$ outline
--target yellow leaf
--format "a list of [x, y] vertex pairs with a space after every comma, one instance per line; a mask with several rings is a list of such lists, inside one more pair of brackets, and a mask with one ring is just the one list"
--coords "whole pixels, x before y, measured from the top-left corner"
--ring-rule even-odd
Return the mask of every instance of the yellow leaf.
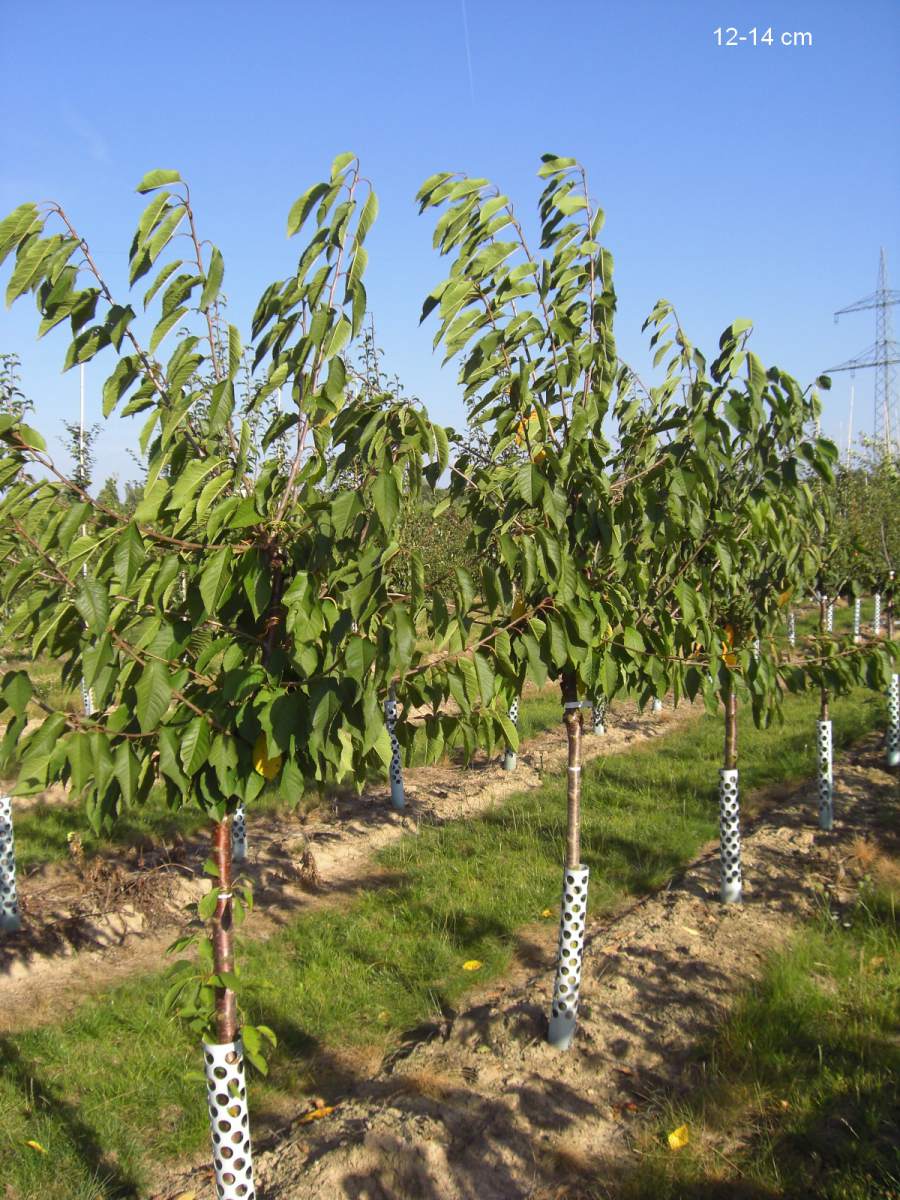
[[681, 1149], [689, 1143], [689, 1131], [687, 1125], [682, 1125], [672, 1132], [668, 1134], [668, 1144], [671, 1150], [676, 1151]]
[[779, 607], [783, 607], [789, 603], [793, 593], [793, 589], [788, 589], [779, 594], [778, 603]]
[[42, 1154], [46, 1155], [48, 1152], [39, 1142], [32, 1140], [28, 1140], [24, 1143], [29, 1147]]
[[316, 1109], [302, 1116], [297, 1123], [302, 1124], [309, 1123], [317, 1119], [327, 1116], [335, 1111], [334, 1106], [325, 1106]]
[[387, 1010], [383, 1010], [379, 1012], [377, 1018], [379, 1022], [386, 1023], [390, 1021], [390, 1014]]
[[480, 969], [483, 964], [478, 960], [468, 960], [463, 965], [462, 969], [468, 971], [476, 971]]
[[265, 735], [261, 733], [255, 741], [253, 749], [253, 763], [255, 771], [269, 780], [275, 778], [281, 767], [283, 757], [279, 754], [269, 758], [267, 752], [267, 744]]
[[542, 911], [541, 916], [545, 918], [550, 918], [553, 914], [553, 909], [547, 908]]
[[185, 1192], [178, 1195], [174, 1200], [197, 1200], [196, 1192], [193, 1191], [189, 1192]]

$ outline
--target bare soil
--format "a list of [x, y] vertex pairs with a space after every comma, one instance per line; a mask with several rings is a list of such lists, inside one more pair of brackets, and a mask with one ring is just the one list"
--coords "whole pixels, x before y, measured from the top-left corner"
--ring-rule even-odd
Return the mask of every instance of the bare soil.
[[[614, 919], [596, 920], [588, 925], [578, 1031], [570, 1052], [552, 1051], [545, 1042], [556, 941], [555, 923], [547, 921], [523, 930], [518, 965], [501, 984], [469, 997], [465, 1008], [411, 1033], [400, 1048], [371, 1070], [366, 1063], [323, 1059], [317, 1077], [333, 1080], [334, 1093], [308, 1102], [277, 1138], [256, 1145], [257, 1200], [576, 1200], [616, 1194], [615, 1182], [634, 1160], [634, 1132], [663, 1088], [689, 1089], [696, 1044], [719, 1026], [734, 999], [759, 972], [762, 961], [827, 901], [834, 920], [840, 920], [875, 858], [900, 853], [897, 777], [884, 771], [874, 736], [836, 764], [836, 818], [833, 833], [819, 832], [814, 782], [770, 798], [760, 817], [744, 829], [744, 904], [724, 906], [718, 900], [718, 860], [712, 846], [664, 890], [638, 902]], [[202, 1200], [213, 1197], [210, 1171], [204, 1165], [168, 1181], [156, 1200], [187, 1194]]]
[[[0, 940], [0, 1036], [56, 1021], [75, 1009], [86, 995], [160, 966], [167, 946], [185, 929], [186, 907], [209, 887], [202, 867], [210, 852], [208, 842], [200, 837], [144, 850], [134, 850], [40, 867], [17, 881], [24, 929]], [[319, 810], [278, 815], [262, 813], [248, 818], [248, 858], [241, 869], [254, 886], [255, 907], [242, 931], [249, 937], [265, 937], [299, 912], [346, 901], [361, 890], [377, 886], [384, 879], [373, 857], [379, 849], [426, 824], [439, 824], [483, 812], [510, 795], [540, 786], [545, 778], [565, 771], [566, 749], [562, 726], [543, 732], [521, 748], [516, 772], [504, 772], [499, 758], [479, 755], [467, 769], [447, 763], [404, 771], [407, 807], [401, 814], [391, 807], [389, 785], [335, 795]], [[604, 737], [585, 737], [583, 745], [586, 758], [618, 752], [699, 714], [688, 706], [641, 714], [630, 701], [614, 705]], [[60, 804], [66, 795], [57, 787], [36, 800]], [[37, 801], [13, 799], [13, 815]]]

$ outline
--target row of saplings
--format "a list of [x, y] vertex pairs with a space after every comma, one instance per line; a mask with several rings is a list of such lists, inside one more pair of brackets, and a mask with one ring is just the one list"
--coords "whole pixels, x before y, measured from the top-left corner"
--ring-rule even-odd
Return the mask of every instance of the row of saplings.
[[[7, 300], [33, 293], [44, 332], [69, 322], [66, 368], [111, 351], [116, 362], [103, 387], [104, 415], [143, 413], [147, 483], [133, 515], [100, 502], [54, 462], [39, 434], [11, 414], [0, 415], [0, 600], [11, 613], [5, 634], [24, 649], [62, 661], [64, 682], [84, 684], [85, 712], [59, 711], [23, 670], [4, 675], [0, 771], [15, 769], [17, 795], [65, 783], [99, 830], [161, 790], [171, 806], [196, 805], [210, 818], [213, 886], [197, 907], [209, 933], [179, 940], [198, 955], [175, 965], [168, 1001], [203, 1038], [217, 1191], [224, 1200], [254, 1196], [243, 1057], [263, 1069], [267, 1027], [239, 1026], [232, 926], [246, 903], [231, 866], [245, 851], [246, 816], [267, 784], [294, 799], [304, 787], [389, 771], [394, 805], [404, 804], [400, 758], [414, 710], [426, 761], [436, 761], [452, 746], [503, 750], [509, 768], [518, 750], [517, 705], [526, 683], [560, 682], [568, 746], [566, 855], [558, 960], [548, 1038], [567, 1048], [575, 1030], [588, 885], [580, 844], [582, 709], [590, 704], [598, 732], [607, 703], [627, 691], [647, 706], [666, 694], [725, 707], [726, 754], [721, 783], [723, 900], [740, 899], [735, 709], [742, 698], [760, 724], [776, 718], [783, 691], [821, 687], [823, 700], [858, 683], [891, 690], [890, 761], [898, 757], [897, 652], [892, 639], [893, 587], [885, 573], [889, 637], [843, 647], [823, 629], [800, 656], [775, 649], [787, 603], [815, 586], [827, 599], [846, 585], [829, 515], [834, 446], [815, 435], [819, 395], [752, 353], [748, 320], [729, 325], [711, 362], [690, 342], [671, 304], [660, 300], [645, 324], [663, 380], [650, 388], [615, 353], [613, 259], [598, 239], [604, 221], [577, 161], [543, 156], [536, 257], [512, 202], [486, 181], [439, 173], [422, 185], [420, 209], [438, 208], [434, 246], [453, 261], [449, 274], [426, 298], [422, 316], [440, 319], [435, 341], [456, 357], [470, 431], [454, 442], [414, 401], [355, 375], [348, 363], [365, 315], [365, 241], [378, 205], [354, 155], [346, 154], [291, 207], [287, 233], [310, 230], [293, 273], [262, 291], [247, 347], [226, 314], [223, 255], [201, 235], [188, 187], [173, 170], [151, 171], [137, 189], [150, 196], [129, 251], [129, 283], [151, 277], [142, 304], [159, 315], [146, 345], [134, 331], [134, 307], [115, 298], [94, 255], [59, 204], [22, 205], [0, 224], [0, 262], [13, 255]], [[477, 580], [460, 567], [428, 580], [420, 553], [395, 539], [400, 507], [449, 476], [447, 497], [470, 522]], [[9, 808], [2, 813], [4, 922], [16, 922]], [[830, 736], [823, 740], [824, 824], [831, 822]]]

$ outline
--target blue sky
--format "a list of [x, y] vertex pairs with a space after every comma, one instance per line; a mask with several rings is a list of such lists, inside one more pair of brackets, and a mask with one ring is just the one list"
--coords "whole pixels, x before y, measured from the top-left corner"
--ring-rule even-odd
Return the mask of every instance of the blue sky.
[[[388, 0], [360, 2], [158, 0], [152, 5], [0, 1], [0, 216], [25, 200], [55, 198], [65, 206], [120, 294], [124, 294], [126, 252], [143, 203], [133, 186], [150, 167], [177, 167], [190, 182], [203, 233], [224, 251], [231, 319], [243, 326], [265, 284], [288, 273], [297, 254], [284, 235], [289, 204], [344, 149], [356, 150], [379, 195], [382, 213], [370, 237], [369, 297], [387, 367], [445, 423], [463, 423], [454, 369], [431, 351], [432, 328], [417, 326], [423, 296], [447, 273], [431, 246], [431, 217], [419, 217], [412, 198], [423, 178], [446, 168], [490, 177], [510, 195], [527, 222], [535, 219], [538, 156], [546, 150], [580, 157], [607, 218], [604, 240], [616, 257], [619, 354], [641, 368], [648, 362], [640, 323], [660, 295], [673, 301], [692, 340], [711, 349], [723, 327], [738, 315], [754, 319], [756, 352], [806, 381], [824, 368], [854, 356], [874, 340], [874, 313], [832, 321], [833, 311], [874, 290], [880, 245], [886, 246], [894, 286], [900, 286], [900, 73], [900, 4], [893, 0], [774, 3], [642, 0], [550, 4], [527, 0]], [[0, 313], [0, 349], [21, 355], [25, 388], [37, 403], [37, 425], [53, 438], [78, 413], [78, 371], [62, 375], [63, 337], [36, 342], [37, 315], [29, 298]], [[113, 419], [101, 435], [98, 474], [136, 475], [125, 448], [136, 443], [137, 425]], [[716, 46], [714, 29], [728, 27], [812, 34], [813, 46]], [[824, 432], [845, 437], [850, 377], [838, 375], [826, 408]], [[872, 372], [856, 375], [857, 428], [872, 429]], [[88, 367], [89, 416], [99, 420], [99, 394], [106, 356]]]

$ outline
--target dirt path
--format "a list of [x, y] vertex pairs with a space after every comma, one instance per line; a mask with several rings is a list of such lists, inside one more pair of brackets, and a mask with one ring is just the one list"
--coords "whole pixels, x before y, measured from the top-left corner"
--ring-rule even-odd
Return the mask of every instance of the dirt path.
[[[719, 1025], [735, 995], [757, 974], [760, 963], [827, 895], [838, 918], [876, 852], [900, 853], [900, 829], [896, 823], [897, 779], [884, 772], [874, 737], [836, 767], [836, 820], [833, 834], [817, 831], [815, 786], [808, 784], [774, 802], [744, 838], [745, 905], [719, 905], [716, 854], [707, 852], [664, 891], [636, 904], [617, 919], [589, 923], [577, 1041], [569, 1053], [552, 1052], [544, 1042], [556, 933], [549, 922], [522, 931], [520, 965], [497, 987], [469, 1000], [465, 1009], [428, 1028], [415, 1031], [403, 1047], [372, 1073], [343, 1062], [322, 1063], [322, 1073], [343, 1078], [341, 1093], [325, 1098], [335, 1109], [318, 1121], [298, 1117], [276, 1143], [257, 1147], [258, 1200], [575, 1200], [589, 1194], [582, 1181], [613, 1181], [631, 1160], [631, 1128], [649, 1099], [664, 1086], [689, 1084], [686, 1066], [696, 1043]], [[213, 1195], [206, 1167], [172, 1181], [158, 1198], [190, 1194], [204, 1200]]]
[[[79, 869], [74, 862], [46, 866], [18, 881], [25, 929], [0, 941], [0, 1035], [60, 1020], [87, 996], [142, 972], [160, 969], [167, 947], [185, 926], [184, 906], [207, 889], [202, 867], [210, 851], [207, 843], [197, 839], [174, 846], [95, 859]], [[403, 814], [393, 811], [387, 784], [335, 800], [331, 808], [297, 816], [258, 815], [248, 822], [248, 860], [242, 871], [253, 881], [256, 905], [243, 930], [247, 936], [266, 937], [298, 912], [345, 901], [360, 890], [378, 884], [381, 875], [372, 857], [379, 849], [421, 825], [438, 824], [481, 813], [515, 792], [527, 791], [565, 770], [566, 748], [560, 727], [538, 734], [520, 750], [518, 771], [503, 772], [499, 758], [477, 760], [470, 769], [444, 764], [405, 771], [408, 806]], [[620, 752], [700, 713], [686, 706], [641, 715], [631, 702], [615, 705], [607, 735], [583, 739], [587, 758]], [[312, 851], [315, 873], [302, 858], [307, 845]]]

